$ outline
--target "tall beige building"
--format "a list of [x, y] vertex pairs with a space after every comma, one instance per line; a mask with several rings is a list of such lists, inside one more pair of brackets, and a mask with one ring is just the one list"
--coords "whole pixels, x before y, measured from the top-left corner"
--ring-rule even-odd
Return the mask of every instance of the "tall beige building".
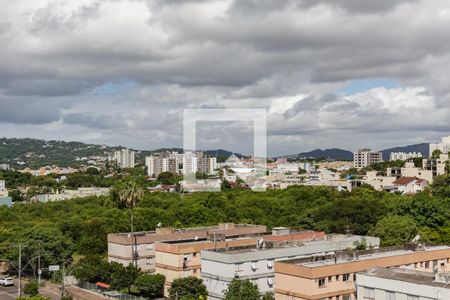
[[122, 149], [114, 152], [112, 156], [111, 155], [110, 160], [115, 161], [120, 168], [134, 168], [135, 166], [135, 152], [128, 149]]
[[376, 163], [382, 162], [383, 161], [381, 152], [374, 152], [367, 148], [363, 148], [365, 149], [361, 149], [354, 153], [354, 167], [357, 168], [364, 168]]

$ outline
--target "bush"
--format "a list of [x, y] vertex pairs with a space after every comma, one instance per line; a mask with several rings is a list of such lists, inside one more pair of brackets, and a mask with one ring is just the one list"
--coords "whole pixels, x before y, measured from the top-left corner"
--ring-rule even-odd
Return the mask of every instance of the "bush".
[[32, 280], [25, 284], [24, 288], [24, 292], [25, 294], [30, 296], [34, 296], [38, 295], [39, 289], [39, 285], [37, 281], [36, 280]]

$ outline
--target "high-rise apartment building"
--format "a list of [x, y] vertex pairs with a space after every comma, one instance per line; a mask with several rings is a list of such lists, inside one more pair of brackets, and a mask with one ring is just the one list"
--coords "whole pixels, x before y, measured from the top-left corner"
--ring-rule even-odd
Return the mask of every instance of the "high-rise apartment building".
[[134, 168], [135, 166], [135, 152], [128, 149], [122, 149], [114, 152], [112, 156], [111, 155], [110, 160], [115, 161], [120, 168]]
[[354, 153], [354, 167], [357, 168], [364, 168], [376, 163], [382, 162], [382, 153], [380, 152], [374, 152], [370, 150], [372, 149], [363, 148], [365, 149], [361, 149]]
[[217, 159], [214, 157], [208, 157], [203, 154], [203, 152], [190, 152], [190, 151], [180, 154], [176, 152], [168, 153], [162, 153], [158, 155], [144, 158], [147, 169], [147, 176], [156, 177], [162, 172], [168, 172], [176, 174], [191, 174], [200, 173], [211, 174], [217, 167]]
[[430, 157], [436, 149], [442, 152], [443, 153], [449, 153], [450, 151], [450, 136], [446, 136], [448, 137], [442, 137], [441, 141], [442, 142], [438, 143], [433, 144], [432, 142], [429, 146], [430, 153]]

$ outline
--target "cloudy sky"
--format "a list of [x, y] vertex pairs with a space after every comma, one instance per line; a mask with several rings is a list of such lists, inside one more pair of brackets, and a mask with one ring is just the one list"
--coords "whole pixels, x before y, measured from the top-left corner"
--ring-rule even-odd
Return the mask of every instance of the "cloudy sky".
[[[450, 134], [450, 0], [296, 0], [147, 0], [32, 0], [0, 0], [0, 136], [71, 140], [127, 146], [142, 149], [176, 146], [182, 146], [182, 113], [185, 108], [261, 108], [267, 109], [268, 147], [269, 155], [295, 153], [316, 148], [338, 147], [352, 150], [364, 145], [376, 149], [438, 140], [442, 136]], [[227, 148], [244, 153], [251, 151], [252, 135], [249, 121], [203, 124], [198, 136], [199, 148]]]

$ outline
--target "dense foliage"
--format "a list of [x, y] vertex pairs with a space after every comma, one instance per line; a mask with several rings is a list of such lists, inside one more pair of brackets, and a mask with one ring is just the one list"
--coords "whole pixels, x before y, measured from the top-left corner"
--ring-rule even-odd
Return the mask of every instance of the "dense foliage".
[[201, 279], [193, 276], [188, 277], [175, 279], [172, 283], [169, 289], [169, 300], [198, 300], [207, 299], [208, 293], [206, 287]]
[[225, 293], [225, 300], [238, 300], [242, 299], [253, 300], [260, 300], [261, 297], [259, 289], [257, 285], [253, 283], [249, 280], [244, 280], [234, 279], [229, 285]]

